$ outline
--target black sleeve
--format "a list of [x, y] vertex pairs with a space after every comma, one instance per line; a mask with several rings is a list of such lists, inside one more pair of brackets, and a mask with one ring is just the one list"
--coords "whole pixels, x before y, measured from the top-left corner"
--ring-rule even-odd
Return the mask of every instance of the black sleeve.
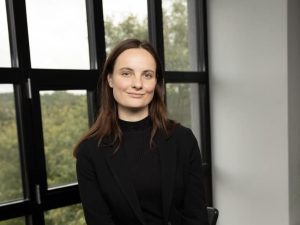
[[183, 209], [184, 225], [208, 225], [208, 218], [206, 206], [204, 196], [204, 192], [202, 170], [202, 163], [201, 156], [197, 141], [195, 137], [189, 128], [187, 134], [185, 141], [186, 142], [185, 146], [187, 153], [187, 163], [185, 177], [185, 185], [184, 204]]
[[87, 225], [114, 225], [111, 214], [110, 210], [101, 192], [99, 185], [97, 181], [96, 176], [89, 152], [89, 147], [83, 143], [78, 150], [76, 166], [77, 175], [78, 181], [81, 200]]

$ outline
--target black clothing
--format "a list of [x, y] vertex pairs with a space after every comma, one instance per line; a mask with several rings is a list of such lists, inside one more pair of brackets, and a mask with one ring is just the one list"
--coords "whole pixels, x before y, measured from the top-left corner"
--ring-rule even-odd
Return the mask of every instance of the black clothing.
[[[152, 210], [152, 204], [156, 204], [157, 200], [153, 200], [151, 204], [146, 203], [141, 200], [145, 198], [150, 199], [149, 193], [153, 193], [156, 197], [160, 195], [157, 189], [157, 182], [161, 181], [161, 200], [162, 210], [158, 210], [161, 214], [163, 218], [163, 224], [182, 225], [208, 225], [207, 213], [204, 201], [204, 194], [202, 182], [201, 159], [200, 153], [197, 142], [190, 129], [177, 125], [168, 137], [158, 131], [154, 139], [156, 147], [152, 160], [148, 159], [150, 164], [155, 165], [158, 159], [155, 154], [159, 153], [159, 171], [155, 171], [151, 174], [153, 183], [148, 188], [143, 181], [146, 178], [142, 176], [145, 171], [146, 165], [137, 164], [131, 165], [127, 160], [136, 160], [143, 163], [143, 157], [153, 153], [146, 152], [137, 157], [128, 156], [121, 146], [119, 150], [115, 152], [115, 148], [111, 145], [98, 144], [98, 140], [92, 138], [84, 141], [79, 145], [76, 164], [79, 189], [86, 220], [88, 225], [147, 225], [148, 219], [147, 215], [153, 215], [146, 211], [147, 205]], [[133, 174], [134, 167], [139, 165], [139, 169], [144, 170], [141, 174]], [[152, 218], [159, 218], [159, 213]], [[141, 191], [149, 188], [149, 191]]]
[[131, 181], [135, 189], [145, 221], [147, 225], [163, 225], [162, 205], [161, 194], [161, 180], [159, 155], [155, 148], [150, 151], [150, 135], [152, 124], [149, 116], [142, 120], [137, 122], [130, 122], [119, 120], [120, 127], [123, 133], [122, 145], [119, 151], [125, 151], [127, 161], [129, 166]]

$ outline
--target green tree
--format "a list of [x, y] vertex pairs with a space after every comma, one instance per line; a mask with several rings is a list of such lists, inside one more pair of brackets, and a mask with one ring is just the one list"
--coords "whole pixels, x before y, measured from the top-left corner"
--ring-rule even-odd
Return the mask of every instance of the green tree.
[[187, 2], [180, 0], [165, 1], [171, 3], [171, 7], [163, 7], [163, 16], [164, 26], [163, 31], [164, 37], [165, 59], [165, 69], [168, 71], [183, 71], [189, 69], [189, 54], [187, 30], [188, 29], [187, 20]]
[[[42, 116], [43, 121], [44, 139], [45, 150], [47, 170], [48, 186], [51, 187], [71, 183], [76, 181], [75, 166], [75, 161], [71, 154], [73, 147], [84, 131], [85, 132], [88, 128], [87, 103], [86, 95], [76, 95], [63, 91], [57, 91], [51, 94], [44, 94], [41, 96]], [[82, 209], [80, 204], [51, 210], [45, 213], [45, 225], [58, 225], [62, 224], [71, 225], [85, 225]]]
[[167, 99], [167, 105], [169, 117], [176, 120], [185, 126], [190, 127], [191, 127], [190, 109], [191, 109], [190, 92], [190, 85], [182, 83], [178, 83], [180, 84], [168, 84], [167, 87], [167, 93], [166, 91]]
[[2, 221], [0, 221], [0, 225], [25, 225], [25, 218], [23, 217], [19, 218], [16, 218], [8, 220]]
[[72, 148], [83, 132], [88, 129], [88, 119], [87, 112], [86, 95], [76, 95], [63, 91], [57, 91], [52, 94], [45, 94], [41, 95], [42, 117], [43, 125], [44, 143], [46, 159], [48, 184], [49, 187], [71, 183], [76, 181], [75, 167], [74, 160], [71, 156]]
[[119, 42], [125, 39], [130, 38], [137, 38], [143, 40], [149, 39], [148, 38], [147, 24], [146, 20], [141, 21], [140, 23], [136, 16], [132, 15], [130, 15], [119, 23], [115, 23], [114, 17], [106, 17], [105, 22], [105, 29], [106, 51], [110, 52], [112, 47], [116, 45]]
[[0, 95], [0, 123], [1, 127], [0, 134], [0, 163], [1, 167], [0, 174], [0, 191], [0, 202], [4, 202], [22, 198], [23, 194], [22, 189], [20, 166], [19, 157], [19, 148], [18, 144], [16, 122], [14, 101], [14, 97], [12, 93], [4, 93]]

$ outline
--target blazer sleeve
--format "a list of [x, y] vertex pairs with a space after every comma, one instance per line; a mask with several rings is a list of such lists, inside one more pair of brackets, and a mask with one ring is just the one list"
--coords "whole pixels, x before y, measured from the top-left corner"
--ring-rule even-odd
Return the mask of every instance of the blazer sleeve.
[[205, 200], [204, 197], [203, 177], [202, 172], [202, 161], [200, 152], [197, 141], [195, 137], [190, 129], [188, 129], [187, 136], [185, 140], [185, 145], [187, 152], [187, 162], [185, 180], [185, 189], [183, 207], [184, 225], [208, 225], [208, 218]]
[[114, 224], [110, 210], [102, 194], [98, 183], [96, 179], [96, 174], [94, 170], [91, 158], [91, 154], [89, 153], [91, 149], [84, 143], [79, 146], [77, 157], [76, 169], [79, 187], [79, 190], [83, 208], [84, 212], [85, 218], [87, 225], [114, 225]]

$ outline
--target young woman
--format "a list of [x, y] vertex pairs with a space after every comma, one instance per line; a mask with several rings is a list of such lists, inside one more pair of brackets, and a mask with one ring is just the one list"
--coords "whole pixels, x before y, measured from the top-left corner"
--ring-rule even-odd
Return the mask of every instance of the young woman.
[[101, 79], [100, 99], [101, 103], [97, 119], [88, 132], [79, 142], [74, 151], [74, 155], [77, 159], [77, 172], [80, 194], [87, 225], [208, 225], [202, 182], [201, 161], [200, 153], [196, 139], [190, 130], [168, 119], [166, 109], [163, 100], [163, 70], [155, 50], [148, 42], [134, 39], [128, 39], [118, 44], [112, 51], [105, 62]]

